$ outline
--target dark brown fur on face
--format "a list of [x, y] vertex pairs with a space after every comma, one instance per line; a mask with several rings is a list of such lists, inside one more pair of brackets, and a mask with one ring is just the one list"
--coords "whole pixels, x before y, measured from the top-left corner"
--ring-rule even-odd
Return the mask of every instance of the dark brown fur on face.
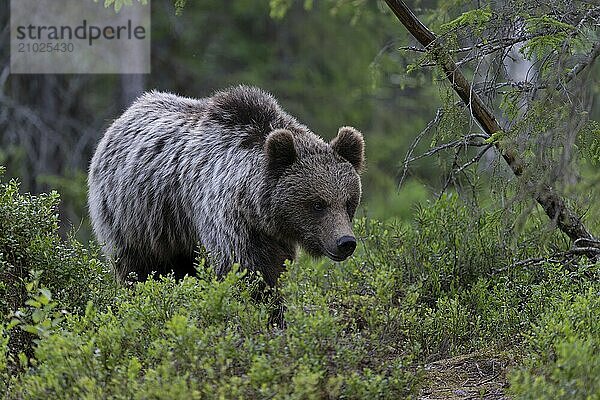
[[361, 197], [360, 171], [364, 163], [364, 142], [361, 134], [353, 128], [341, 127], [335, 139], [328, 144], [283, 110], [272, 96], [256, 87], [238, 86], [200, 100], [154, 92], [143, 95], [108, 129], [97, 149], [91, 164], [89, 176], [89, 208], [95, 233], [108, 255], [116, 259], [119, 273], [123, 277], [132, 272], [143, 278], [153, 271], [164, 273], [174, 270], [178, 277], [193, 271], [194, 250], [199, 243], [205, 247], [218, 274], [225, 274], [234, 262], [262, 274], [268, 285], [274, 286], [284, 267], [284, 260], [295, 258], [299, 246], [315, 256], [325, 255], [335, 260], [343, 260], [351, 254], [356, 246], [351, 221]]

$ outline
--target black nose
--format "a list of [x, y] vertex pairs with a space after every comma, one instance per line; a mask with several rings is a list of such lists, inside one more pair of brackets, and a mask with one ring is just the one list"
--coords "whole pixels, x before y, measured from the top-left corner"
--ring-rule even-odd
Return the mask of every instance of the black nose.
[[356, 247], [356, 239], [351, 236], [344, 236], [337, 240], [337, 248], [340, 255], [344, 258], [349, 257], [354, 251]]

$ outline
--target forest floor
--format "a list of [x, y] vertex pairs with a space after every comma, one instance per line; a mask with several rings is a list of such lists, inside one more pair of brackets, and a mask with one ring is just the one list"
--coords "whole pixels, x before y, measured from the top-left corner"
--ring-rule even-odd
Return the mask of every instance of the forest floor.
[[504, 400], [510, 398], [504, 393], [507, 386], [506, 373], [512, 362], [505, 354], [485, 353], [472, 353], [430, 363], [425, 365], [425, 384], [418, 397], [421, 400], [454, 399], [485, 399]]

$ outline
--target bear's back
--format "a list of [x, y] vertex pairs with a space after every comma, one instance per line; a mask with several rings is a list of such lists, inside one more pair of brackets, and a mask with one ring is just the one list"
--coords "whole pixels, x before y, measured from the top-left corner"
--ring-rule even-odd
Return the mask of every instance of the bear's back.
[[267, 135], [273, 127], [300, 125], [282, 110], [272, 96], [257, 88], [238, 86], [206, 98], [194, 99], [167, 93], [154, 91], [143, 94], [109, 128], [100, 143], [92, 161], [89, 178], [90, 189], [89, 204], [93, 225], [99, 239], [113, 249], [128, 248], [144, 242], [154, 258], [171, 254], [178, 248], [193, 250], [196, 240], [201, 239], [208, 247], [220, 245], [225, 227], [230, 225], [231, 214], [246, 213], [245, 209], [235, 205], [240, 192], [251, 193], [260, 180], [257, 170], [264, 156], [262, 148]]

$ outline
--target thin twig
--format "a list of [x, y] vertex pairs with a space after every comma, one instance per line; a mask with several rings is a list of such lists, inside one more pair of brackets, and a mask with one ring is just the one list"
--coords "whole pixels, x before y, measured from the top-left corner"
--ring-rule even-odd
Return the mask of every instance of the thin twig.
[[407, 173], [408, 169], [408, 165], [411, 161], [411, 157], [415, 149], [420, 141], [439, 121], [443, 113], [442, 109], [437, 109], [436, 115], [420, 133], [412, 143], [405, 157], [402, 174], [399, 181], [398, 185], [399, 189], [402, 185]]
[[425, 49], [413, 46], [401, 46], [403, 47], [399, 47], [398, 50], [406, 51], [410, 51], [417, 52], [425, 53], [428, 51]]
[[[480, 161], [483, 156], [494, 144], [487, 144], [476, 156], [456, 169], [451, 171], [449, 176], [444, 186], [440, 192], [440, 196], [446, 191], [452, 181], [454, 181], [454, 177], [461, 173], [463, 171], [470, 166]], [[453, 167], [456, 166], [457, 157], [456, 156], [454, 162]], [[458, 153], [455, 155], [458, 156]]]
[[596, 247], [584, 247], [582, 248], [573, 248], [567, 251], [556, 253], [547, 257], [535, 257], [522, 260], [501, 268], [495, 269], [494, 272], [498, 273], [519, 267], [528, 266], [544, 262], [557, 263], [565, 263], [570, 256], [586, 256], [594, 259], [600, 255], [600, 248]]
[[480, 134], [470, 134], [460, 139], [437, 146], [420, 155], [411, 158], [406, 160], [409, 164], [420, 159], [434, 155], [439, 152], [445, 150], [449, 148], [453, 148], [459, 146], [468, 146], [475, 147], [486, 146], [487, 144], [483, 142], [476, 142], [472, 140], [477, 139], [486, 139], [487, 136]]

